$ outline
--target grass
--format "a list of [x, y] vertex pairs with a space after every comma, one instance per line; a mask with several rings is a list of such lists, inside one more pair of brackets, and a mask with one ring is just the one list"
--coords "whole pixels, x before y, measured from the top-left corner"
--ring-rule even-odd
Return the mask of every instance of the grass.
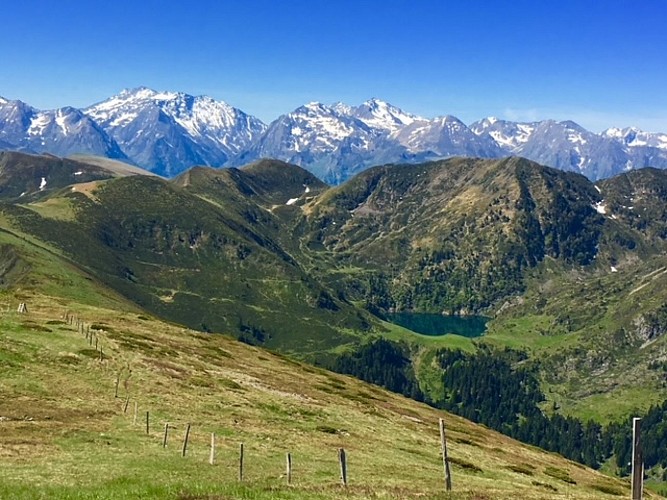
[[[62, 322], [63, 308], [53, 297], [30, 292], [21, 297], [29, 304], [28, 316], [5, 310], [0, 319], [0, 355], [10, 363], [2, 363], [0, 421], [3, 445], [0, 451], [0, 497], [20, 498], [402, 498], [420, 496], [431, 498], [559, 498], [568, 491], [576, 492], [577, 498], [606, 498], [594, 485], [607, 484], [627, 492], [627, 484], [581, 467], [554, 455], [523, 445], [487, 429], [345, 376], [326, 372], [231, 340], [225, 336], [198, 333], [157, 321], [140, 314], [69, 302], [65, 305], [89, 325], [94, 322], [106, 357], [101, 363], [76, 327]], [[443, 495], [437, 419], [445, 416], [453, 474], [454, 494]], [[350, 487], [344, 492], [338, 481], [337, 448], [347, 449]], [[245, 483], [237, 482], [238, 446], [243, 441], [245, 448]], [[218, 436], [217, 460], [214, 466], [207, 464], [211, 431]], [[286, 451], [293, 456], [293, 484], [288, 486], [283, 475]], [[185, 424], [193, 424], [186, 458], [179, 456]], [[577, 483], [569, 486], [545, 472], [550, 467], [564, 472]], [[165, 421], [172, 428], [166, 450], [161, 445]], [[151, 433], [145, 434], [145, 411], [150, 411]], [[6, 291], [1, 299], [12, 304], [18, 299]], [[525, 474], [525, 463], [537, 465], [532, 475]], [[119, 397], [114, 397], [116, 378], [120, 372]], [[139, 423], [133, 424], [135, 401], [138, 407]], [[129, 398], [128, 413], [123, 413], [125, 399]]]

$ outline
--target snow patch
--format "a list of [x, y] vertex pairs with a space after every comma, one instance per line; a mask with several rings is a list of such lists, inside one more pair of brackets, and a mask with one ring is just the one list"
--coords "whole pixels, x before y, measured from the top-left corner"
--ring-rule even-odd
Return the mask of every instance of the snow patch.
[[28, 135], [42, 135], [47, 126], [50, 124], [50, 118], [45, 114], [40, 114], [31, 121], [31, 124], [28, 130]]
[[601, 193], [601, 189], [596, 185], [594, 185], [594, 186], [598, 193]]
[[613, 266], [611, 266], [611, 272], [614, 273], [618, 272], [617, 268]]
[[46, 186], [47, 182], [45, 177], [42, 177], [41, 180], [39, 188], [41, 192]]
[[66, 124], [66, 117], [63, 113], [62, 110], [58, 110], [58, 111], [55, 118], [56, 123], [61, 129], [63, 133], [63, 135], [67, 136], [68, 134], [68, 130]]
[[298, 198], [290, 198], [286, 203], [286, 205], [292, 205], [298, 201]]
[[606, 205], [604, 204], [604, 200], [594, 204], [593, 207], [599, 214], [604, 215], [607, 213], [606, 210]]
[[74, 173], [75, 176], [82, 175], [83, 173], [82, 171], [78, 171]]
[[114, 118], [109, 124], [114, 127], [119, 126], [123, 126], [128, 124], [134, 120], [138, 115], [137, 113], [125, 112]]
[[306, 184], [305, 189], [305, 193], [309, 193], [310, 191], [309, 185], [308, 187]]

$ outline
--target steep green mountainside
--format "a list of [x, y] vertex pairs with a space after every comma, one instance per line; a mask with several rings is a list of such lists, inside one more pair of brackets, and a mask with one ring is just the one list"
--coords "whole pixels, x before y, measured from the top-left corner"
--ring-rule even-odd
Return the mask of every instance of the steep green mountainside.
[[650, 168], [646, 168], [617, 176], [599, 183], [601, 196], [605, 198], [605, 210], [613, 217], [625, 224], [644, 233], [651, 238], [656, 239], [667, 240], [667, 207], [665, 203], [667, 196], [667, 177], [663, 171]]
[[[293, 214], [301, 209], [283, 204], [291, 198], [321, 191], [325, 186], [301, 168], [258, 163], [242, 170], [195, 169], [182, 178], [169, 182], [153, 176], [110, 177], [98, 181], [77, 183], [65, 188], [44, 193], [38, 200], [6, 204], [1, 207], [9, 228], [16, 232], [29, 234], [56, 247], [83, 268], [139, 306], [165, 318], [203, 330], [233, 332], [247, 341], [291, 351], [319, 352], [350, 341], [350, 332], [364, 333], [372, 326], [373, 316], [336, 298], [304, 271], [292, 252], [281, 216], [273, 214], [269, 206], [279, 199], [283, 201], [276, 211], [285, 210]], [[77, 172], [80, 164], [54, 158], [46, 170], [36, 173], [50, 181], [48, 173], [59, 167]], [[272, 193], [267, 190], [266, 183], [275, 171], [288, 172]], [[18, 162], [14, 167], [14, 176], [35, 174]]]
[[[522, 159], [496, 161], [455, 159], [412, 167], [379, 167], [363, 173], [342, 186], [329, 190], [308, 207], [306, 238], [311, 249], [320, 245], [334, 255], [341, 266], [352, 266], [363, 271], [334, 280], [352, 297], [365, 300], [378, 310], [402, 309], [434, 312], [465, 313], [496, 309], [507, 297], [525, 292], [527, 273], [552, 258], [565, 270], [582, 266], [590, 270], [610, 269], [611, 265], [627, 258], [642, 258], [662, 251], [665, 247], [664, 234], [648, 232], [619, 218], [604, 215], [604, 196], [583, 176], [542, 167]], [[665, 198], [649, 196], [658, 207], [653, 211], [665, 210]]]

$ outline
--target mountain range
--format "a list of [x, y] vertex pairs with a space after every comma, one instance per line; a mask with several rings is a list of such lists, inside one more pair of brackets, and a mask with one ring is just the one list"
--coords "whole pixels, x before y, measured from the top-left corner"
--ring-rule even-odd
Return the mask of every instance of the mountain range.
[[337, 184], [374, 165], [394, 163], [413, 163], [456, 156], [491, 158], [520, 156], [554, 168], [579, 172], [594, 180], [643, 167], [667, 168], [667, 134], [646, 132], [633, 128], [611, 128], [599, 134], [591, 132], [571, 121], [514, 122], [490, 117], [468, 125], [450, 115], [430, 119], [408, 113], [379, 99], [371, 99], [360, 105], [308, 103], [268, 124], [228, 104], [208, 97], [172, 92], [160, 92], [141, 87], [123, 92], [104, 101], [83, 109], [69, 107], [43, 111], [17, 100], [0, 99], [0, 148], [31, 153], [48, 153], [64, 156], [80, 153], [124, 160], [162, 176], [172, 177], [196, 165], [220, 167], [239, 166], [263, 158], [273, 158], [302, 166], [328, 183]]

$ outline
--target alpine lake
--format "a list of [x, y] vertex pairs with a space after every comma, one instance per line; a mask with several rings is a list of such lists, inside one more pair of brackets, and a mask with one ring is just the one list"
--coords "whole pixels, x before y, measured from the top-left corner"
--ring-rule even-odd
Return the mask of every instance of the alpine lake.
[[387, 321], [398, 325], [417, 333], [429, 336], [441, 336], [449, 334], [464, 336], [469, 338], [480, 337], [486, 332], [486, 325], [490, 318], [482, 316], [450, 316], [438, 314], [401, 312], [386, 315]]

